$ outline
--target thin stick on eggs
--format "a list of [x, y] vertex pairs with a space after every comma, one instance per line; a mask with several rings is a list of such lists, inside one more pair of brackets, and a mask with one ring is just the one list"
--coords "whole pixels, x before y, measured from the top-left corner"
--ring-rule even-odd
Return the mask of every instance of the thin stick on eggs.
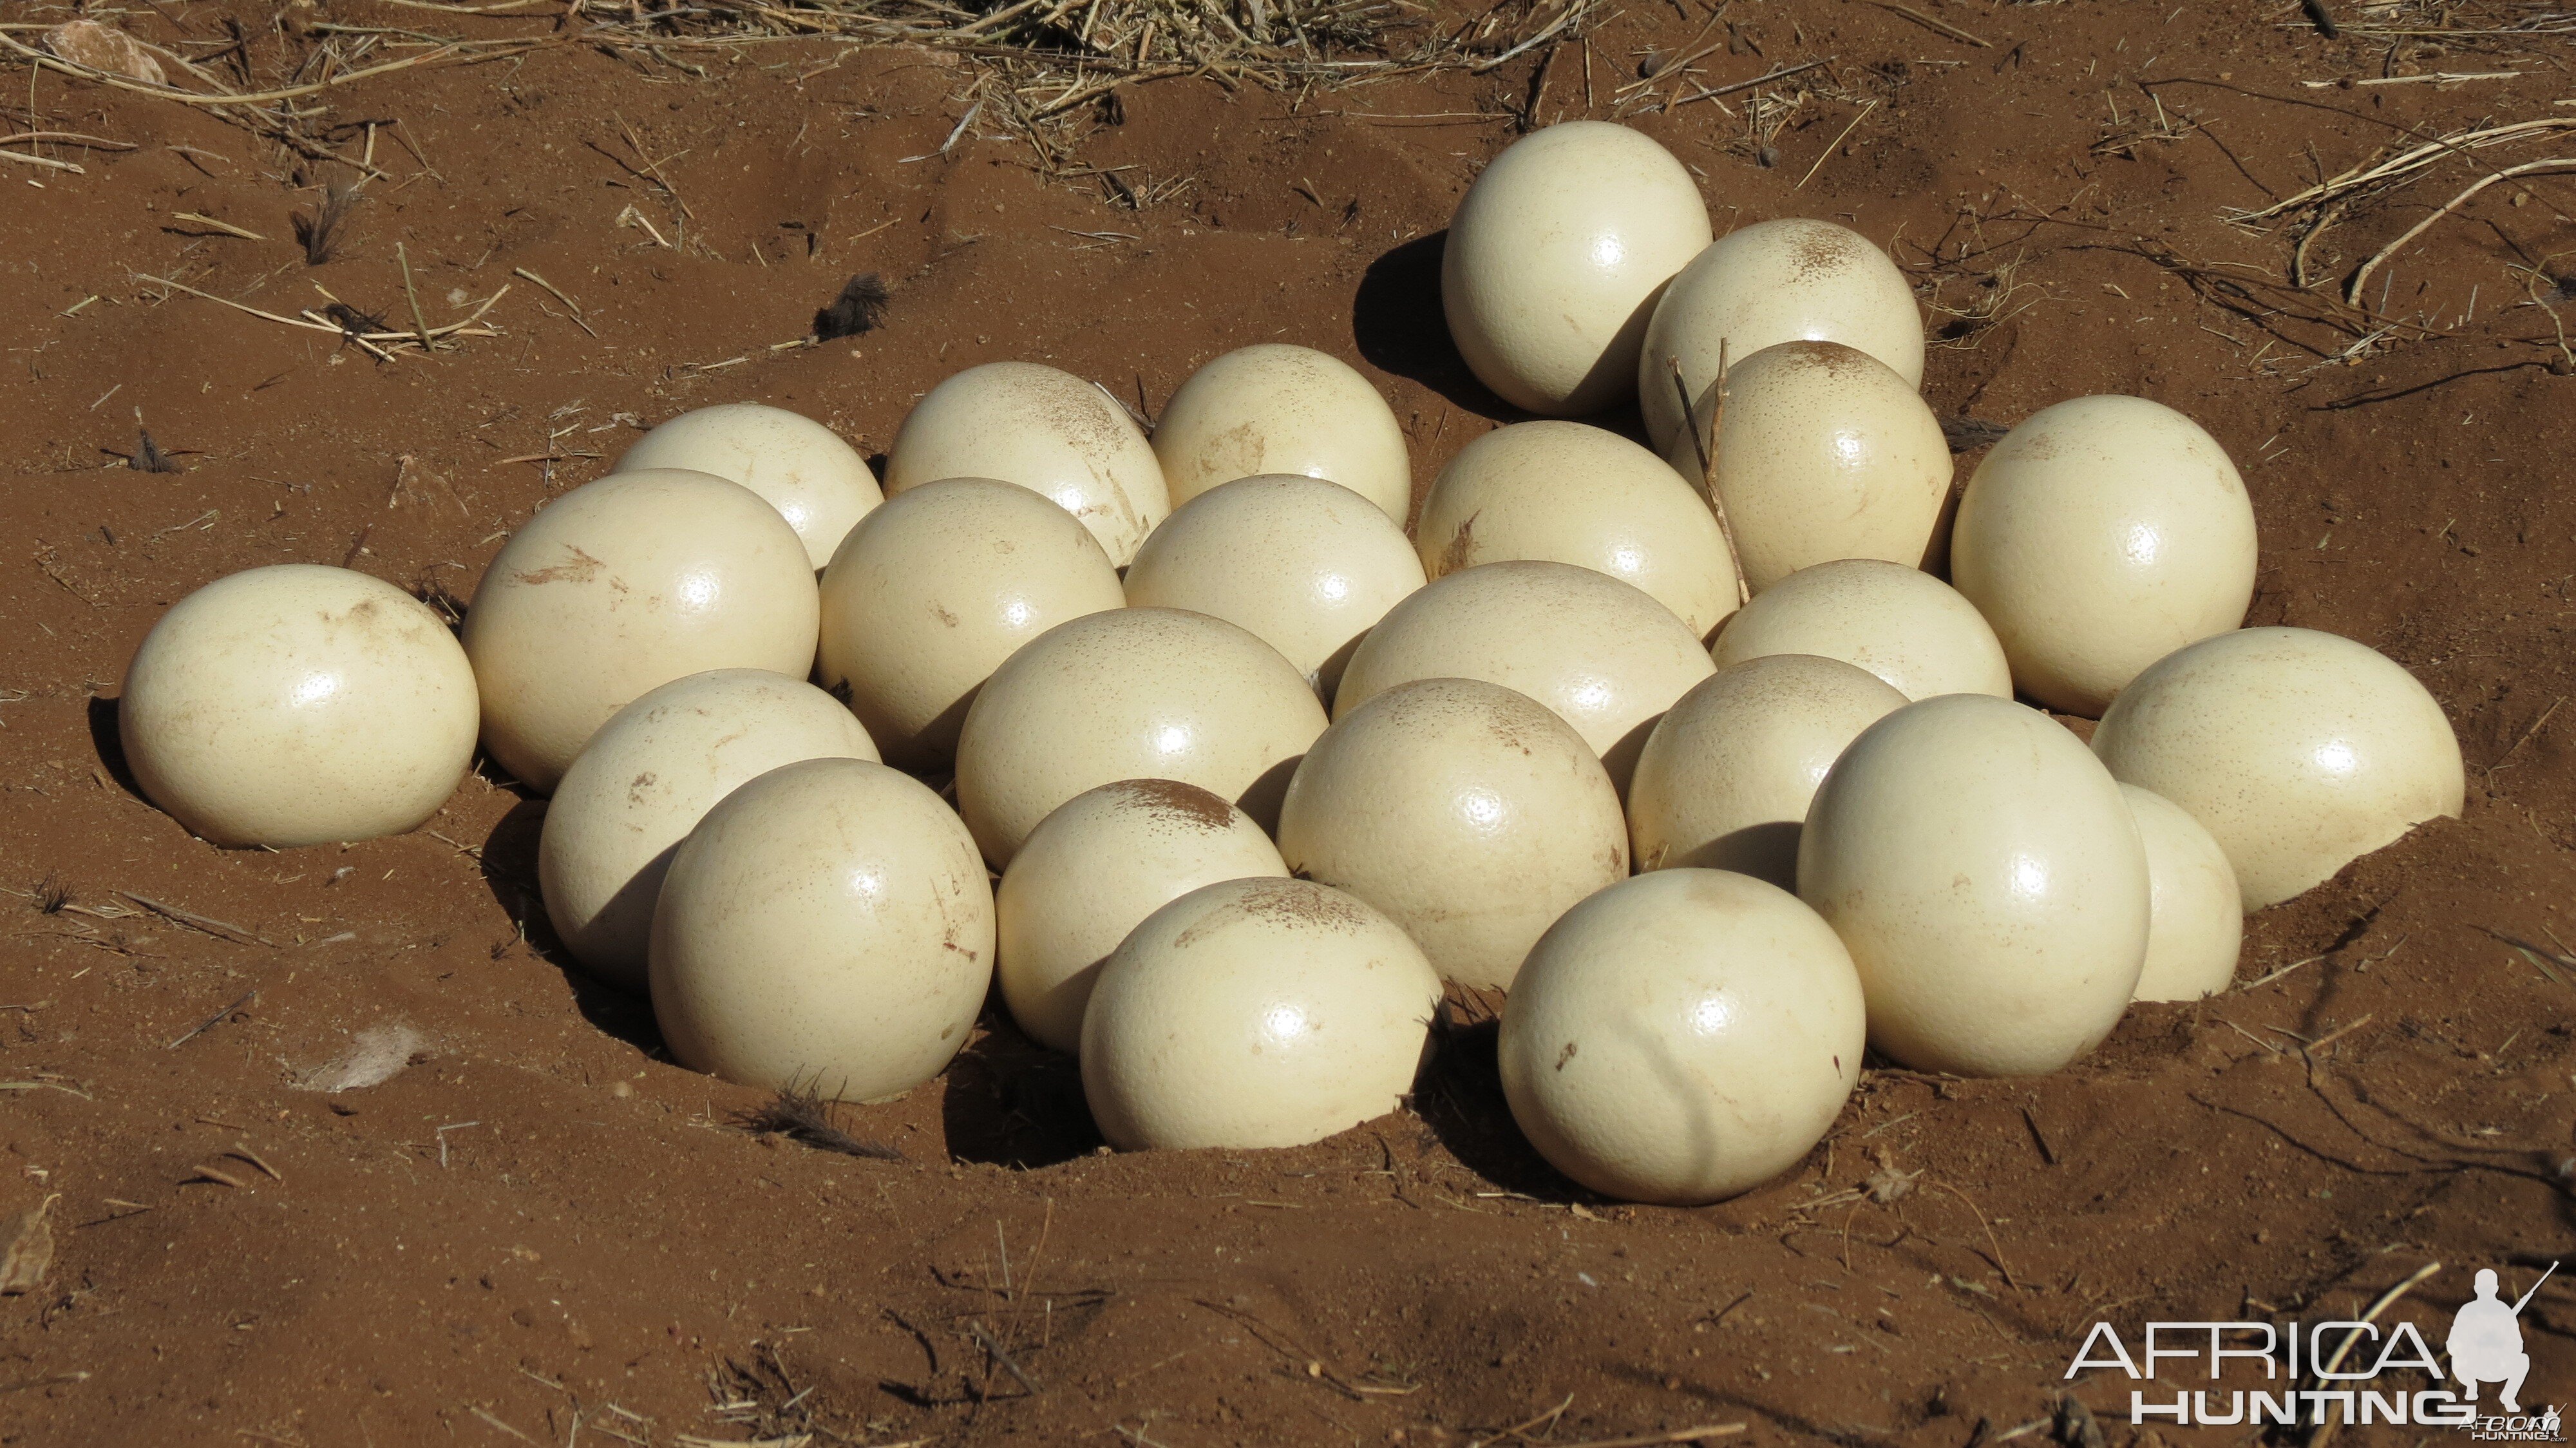
[[[1727, 392], [1728, 357], [1726, 340], [1720, 339], [1719, 364], [1709, 422], [1705, 430], [1693, 426], [1691, 432], [1694, 449], [1700, 463], [1704, 493], [1714, 513], [1735, 573], [1739, 607], [1750, 602], [1749, 582], [1718, 484], [1716, 458], [1718, 437], [1722, 428]], [[1678, 359], [1668, 359], [1668, 369], [1681, 402], [1686, 422], [1696, 413]]]

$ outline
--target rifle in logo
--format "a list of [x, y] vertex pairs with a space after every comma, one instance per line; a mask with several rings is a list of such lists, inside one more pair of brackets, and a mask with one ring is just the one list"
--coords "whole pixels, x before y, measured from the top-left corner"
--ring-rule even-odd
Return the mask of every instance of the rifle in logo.
[[2482, 1268], [2475, 1277], [2476, 1296], [2458, 1310], [2445, 1344], [2464, 1399], [2475, 1403], [2481, 1383], [2499, 1384], [2501, 1404], [2508, 1413], [2520, 1413], [2518, 1395], [2531, 1365], [2523, 1344], [2518, 1315], [2555, 1270], [2554, 1261], [2539, 1280], [2508, 1308], [2498, 1297], [2498, 1273]]

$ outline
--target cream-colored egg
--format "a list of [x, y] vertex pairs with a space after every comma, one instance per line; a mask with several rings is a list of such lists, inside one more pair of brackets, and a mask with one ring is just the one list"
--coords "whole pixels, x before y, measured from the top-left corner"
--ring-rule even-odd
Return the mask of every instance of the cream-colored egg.
[[1355, 652], [1334, 700], [1336, 718], [1397, 684], [1433, 677], [1481, 679], [1522, 693], [1553, 710], [1585, 739], [1623, 792], [1647, 733], [1676, 698], [1715, 669], [1691, 628], [1640, 589], [1590, 569], [1553, 561], [1509, 561], [1482, 565], [1439, 579], [1395, 607]]
[[1705, 204], [1687, 170], [1667, 150], [1640, 133], [1608, 122], [1576, 121], [1545, 127], [1513, 143], [1484, 168], [1457, 206], [1443, 249], [1442, 296], [1451, 336], [1474, 374], [1504, 400], [1538, 415], [1581, 416], [1618, 405], [1634, 385], [1640, 344], [1664, 284], [1709, 244], [1711, 229]]
[[1825, 922], [1793, 896], [1760, 880], [1713, 869], [1675, 869], [1618, 883], [1575, 906], [1532, 949], [1503, 1010], [1496, 1054], [1512, 1116], [1535, 1148], [1569, 1178], [1613, 1198], [1694, 1206], [1742, 1193], [1791, 1168], [1825, 1135], [1859, 1078], [1866, 1033], [1863, 992], [1850, 956]]
[[2184, 809], [2215, 838], [2235, 870], [2245, 912], [2279, 903], [2331, 878], [2350, 861], [2395, 841], [2417, 823], [2463, 812], [2465, 781], [2461, 753], [2449, 722], [2430, 692], [2401, 666], [2359, 642], [2306, 628], [2266, 627], [2227, 632], [2180, 650], [2147, 669], [2116, 699], [2093, 736], [2093, 748], [2117, 779], [2152, 791]]
[[448, 800], [471, 762], [479, 712], [474, 673], [446, 624], [412, 596], [367, 575], [325, 566], [287, 563], [231, 574], [191, 593], [155, 622], [127, 667], [117, 711], [122, 752], [144, 794], [197, 835], [215, 844], [283, 848], [400, 834], [421, 825]]
[[1048, 815], [1026, 839], [997, 890], [997, 983], [1015, 1022], [1033, 1040], [1059, 1051], [1078, 1051], [1086, 1006], [1101, 965], [1136, 926], [1164, 904], [1209, 884], [1289, 874], [1275, 846], [1250, 817], [1217, 795], [1178, 781], [1136, 778], [1103, 785], [1075, 797]]
[[1567, 907], [1628, 875], [1627, 834], [1612, 781], [1582, 737], [1542, 705], [1505, 687], [1470, 679], [1434, 678], [1397, 685], [1347, 712], [1314, 745], [1289, 785], [1279, 822], [1280, 851], [1291, 872], [1346, 890], [1387, 914], [1414, 937], [1441, 975], [1474, 987], [1508, 986], [1533, 942]]
[[1092, 383], [1041, 363], [997, 362], [970, 368], [942, 382], [918, 402], [899, 428], [886, 465], [885, 492], [890, 496], [948, 477], [982, 477], [1011, 482], [1046, 496], [1084, 523], [1116, 566], [1124, 566], [1172, 507], [1163, 473], [1145, 433], [1118, 401]]
[[1613, 432], [1575, 422], [1543, 421], [1500, 427], [1469, 444], [1443, 470], [1427, 497], [1416, 534], [1423, 567], [1433, 579], [1499, 560], [1547, 560], [1588, 568], [1632, 584], [1662, 604], [1704, 640], [1738, 605], [1735, 570], [1716, 519], [1691, 483], [1645, 449]]
[[1648, 434], [1658, 448], [1670, 447], [1686, 416], [1671, 370], [1678, 362], [1696, 414], [1706, 417], [1719, 368], [1721, 342], [1730, 368], [1768, 347], [1799, 340], [1840, 342], [1877, 358], [1913, 388], [1921, 386], [1925, 351], [1921, 317], [1911, 287], [1887, 255], [1859, 233], [1828, 221], [1784, 218], [1741, 228], [1715, 241], [1675, 276], [1655, 309], [1640, 356], [1637, 386]]
[[2056, 709], [2095, 717], [2144, 669], [2176, 649], [2239, 626], [2252, 600], [2257, 564], [2256, 524], [2249, 497], [2224, 449], [2192, 420], [2169, 407], [2135, 396], [2093, 396], [2060, 403], [2035, 414], [2000, 440], [1977, 469], [1962, 496], [1951, 540], [1952, 582], [1993, 624], [2022, 692]]
[[2142, 1001], [2194, 1000], [2224, 991], [2231, 985], [2241, 949], [2243, 926], [2239, 887], [2225, 854], [2208, 832], [2183, 809], [2151, 791], [2125, 783], [2120, 788], [2139, 830], [2148, 863], [2152, 901], [2147, 953], [2133, 998]]
[[1091, 533], [1061, 508], [1024, 488], [990, 479], [950, 477], [899, 493], [854, 529], [823, 574], [818, 678], [846, 700], [893, 764], [916, 771], [944, 767], [952, 758], [966, 713], [983, 682], [1019, 647], [1062, 622], [1125, 605], [1117, 572]]
[[612, 471], [676, 468], [709, 473], [740, 484], [772, 503], [805, 543], [811, 566], [822, 569], [853, 525], [882, 501], [880, 486], [863, 458], [827, 426], [792, 411], [753, 403], [716, 405], [685, 412], [653, 428], [622, 455]]
[[483, 744], [500, 764], [530, 788], [549, 793], [597, 728], [637, 696], [674, 679], [717, 668], [758, 668], [802, 679], [812, 670], [819, 610], [815, 580], [803, 542], [769, 503], [737, 484], [703, 473], [673, 469], [616, 473], [561, 495], [519, 528], [487, 567], [464, 623], [461, 638], [481, 689]]
[[1174, 508], [1223, 483], [1259, 475], [1296, 474], [1337, 482], [1371, 501], [1400, 528], [1411, 514], [1412, 470], [1403, 431], [1382, 395], [1356, 370], [1326, 353], [1290, 344], [1264, 343], [1231, 351], [1201, 366], [1170, 398], [1155, 426], [1152, 441]]
[[1125, 576], [1126, 601], [1132, 606], [1186, 609], [1235, 623], [1274, 647], [1328, 699], [1359, 639], [1397, 603], [1424, 586], [1423, 568], [1400, 528], [1366, 499], [1335, 483], [1299, 475], [1270, 475], [1231, 480], [1185, 503], [1145, 542]]
[[1295, 767], [1327, 721], [1312, 689], [1289, 661], [1248, 631], [1210, 616], [1169, 608], [1122, 608], [1063, 623], [1020, 649], [991, 676], [975, 699], [961, 732], [956, 763], [958, 808], [990, 862], [1004, 869], [1037, 824], [1066, 801], [1101, 784], [1136, 778], [1169, 779], [1198, 786], [1239, 805], [1266, 827], [1276, 821], [1277, 801]]
[[[1719, 488], [1750, 585], [1757, 593], [1803, 567], [1846, 558], [1880, 559], [1918, 568], [1934, 552], [1953, 474], [1951, 456], [1937, 419], [1913, 387], [1877, 359], [1839, 343], [1799, 341], [1770, 346], [1732, 365], [1724, 421], [1716, 446]], [[1700, 439], [1678, 432], [1666, 454], [1673, 466], [1695, 481], [1701, 478]]]
[[544, 816], [537, 875], [555, 933], [593, 975], [627, 989], [645, 990], [653, 909], [672, 855], [708, 809], [744, 783], [775, 768], [809, 758], [842, 757], [875, 761], [878, 753], [860, 724], [838, 701], [810, 684], [762, 669], [724, 669], [688, 676], [647, 692], [607, 720], [564, 774]]
[[1413, 1084], [1440, 996], [1440, 983], [1416, 946], [1392, 921], [1340, 891], [1299, 879], [1253, 878], [1209, 884], [1165, 904], [1139, 924], [1102, 967], [1084, 1016], [1080, 1055], [1086, 1100], [1105, 1139], [1121, 1149], [1270, 1148], [1306, 1144], [1394, 1110]]
[[1868, 670], [1915, 701], [1950, 693], [1977, 693], [2007, 699], [2013, 695], [2010, 668], [1990, 626], [1956, 590], [1916, 568], [1875, 559], [1848, 559], [1813, 565], [1777, 582], [1736, 614], [1711, 650], [1720, 667], [1771, 654], [1802, 653], [1842, 660]]
[[2032, 1075], [2054, 1071], [2086, 1053], [2116, 1026], [2137, 984], [2147, 945], [2152, 900], [2144, 845], [2116, 783], [2071, 733], [2035, 709], [1978, 694], [1954, 694], [1911, 704], [1864, 730], [1827, 775], [1804, 820], [1797, 869], [1798, 894], [1834, 927], [1861, 973], [1872, 1046], [1906, 1067], [1971, 1075]]
[[887, 766], [854, 759], [812, 759], [770, 771], [735, 790], [709, 811], [676, 852], [660, 893], [650, 948], [651, 995], [663, 1037], [680, 1063], [738, 1083], [774, 1089], [803, 1085], [828, 1096], [866, 1101], [906, 1090], [937, 1075], [964, 1043], [991, 984], [994, 928], [992, 895], [972, 841], [954, 813], [923, 784]]
[[1629, 791], [1629, 823], [1633, 857], [1642, 872], [1684, 866], [1734, 871], [1794, 890], [1798, 837], [1815, 791], [1850, 742], [1869, 725], [1909, 702], [1904, 694], [1858, 666], [1814, 655], [1778, 654], [1750, 659], [1723, 669], [1682, 696], [1648, 736]]

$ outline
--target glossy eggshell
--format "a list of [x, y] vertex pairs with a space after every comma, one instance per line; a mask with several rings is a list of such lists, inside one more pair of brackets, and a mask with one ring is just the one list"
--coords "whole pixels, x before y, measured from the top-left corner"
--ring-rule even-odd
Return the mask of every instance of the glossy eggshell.
[[1384, 912], [1411, 934], [1442, 976], [1476, 987], [1507, 987], [1534, 940], [1569, 906], [1629, 873], [1626, 832], [1613, 782], [1583, 739], [1545, 707], [1504, 687], [1469, 679], [1439, 678], [1399, 684], [1349, 711], [1318, 739], [1289, 784], [1277, 836], [1290, 871], [1345, 890]]
[[989, 678], [967, 714], [956, 757], [958, 809], [994, 867], [1004, 869], [1032, 830], [1062, 803], [1100, 784], [1135, 778], [1171, 779], [1203, 788], [1240, 806], [1265, 826], [1276, 820], [1278, 794], [1327, 721], [1312, 689], [1287, 660], [1246, 630], [1205, 615], [1167, 608], [1122, 608], [1063, 623], [1020, 649]]
[[561, 495], [517, 530], [488, 566], [463, 624], [462, 640], [482, 693], [484, 746], [503, 767], [532, 789], [548, 793], [597, 728], [634, 698], [673, 679], [717, 668], [758, 668], [802, 679], [812, 670], [820, 605], [805, 545], [771, 505], [741, 486], [708, 474], [674, 469], [616, 473]]
[[1724, 534], [1693, 484], [1645, 449], [1613, 432], [1579, 423], [1544, 421], [1504, 426], [1467, 445], [1444, 469], [1428, 494], [1416, 532], [1422, 565], [1433, 579], [1502, 560], [1545, 560], [1590, 568], [1637, 587], [1662, 604], [1703, 640], [1737, 607], [1738, 589]]
[[[1749, 582], [1756, 594], [1805, 566], [1847, 558], [1879, 559], [1918, 568], [1933, 551], [1953, 476], [1952, 458], [1937, 419], [1914, 388], [1876, 358], [1835, 342], [1800, 342], [1777, 344], [1734, 363], [1717, 451], [1720, 491]], [[1668, 453], [1675, 467], [1698, 477], [1697, 444], [1686, 434], [1677, 436]]]
[[1251, 818], [1219, 796], [1174, 780], [1136, 779], [1106, 784], [1070, 799], [1038, 824], [1001, 878], [996, 897], [999, 988], [1016, 1024], [1033, 1040], [1059, 1051], [1078, 1051], [1086, 1005], [1101, 965], [1133, 928], [1165, 904], [1205, 885], [1231, 880], [1288, 875], [1277, 849]]
[[1158, 420], [1151, 440], [1175, 509], [1222, 483], [1259, 475], [1297, 474], [1338, 483], [1371, 501], [1400, 528], [1411, 514], [1412, 474], [1404, 433], [1382, 395], [1358, 372], [1330, 354], [1290, 344], [1266, 343], [1231, 351], [1203, 365], [1173, 394]]
[[1131, 606], [1187, 609], [1234, 623], [1269, 643], [1328, 698], [1358, 640], [1396, 604], [1424, 586], [1424, 570], [1400, 527], [1366, 498], [1333, 482], [1297, 475], [1243, 477], [1215, 487], [1180, 506], [1145, 543], [1125, 576], [1126, 599]]
[[1124, 606], [1125, 595], [1115, 569], [1093, 536], [1067, 512], [1023, 487], [990, 479], [949, 478], [899, 493], [852, 530], [820, 579], [822, 606], [817, 677], [846, 700], [893, 764], [915, 770], [942, 768], [951, 761], [965, 716], [980, 685], [1017, 649], [1059, 623]]
[[827, 426], [792, 411], [754, 403], [715, 405], [685, 412], [653, 428], [626, 451], [612, 471], [675, 468], [705, 472], [741, 484], [771, 503], [805, 543], [812, 568], [822, 569], [851, 527], [883, 500], [879, 484], [864, 459]]
[[1161, 907], [1139, 924], [1102, 967], [1085, 1013], [1080, 1054], [1085, 1096], [1104, 1138], [1119, 1149], [1270, 1148], [1303, 1145], [1394, 1110], [1413, 1084], [1440, 996], [1440, 983], [1414, 943], [1386, 917], [1340, 891], [1299, 879], [1240, 879], [1203, 886]]
[[1589, 569], [1552, 561], [1506, 561], [1479, 566], [1439, 579], [1395, 607], [1355, 652], [1333, 702], [1337, 718], [1397, 684], [1428, 678], [1476, 678], [1520, 692], [1555, 711], [1600, 757], [1622, 791], [1647, 733], [1672, 702], [1715, 668], [1691, 628], [1640, 589]]
[[1814, 655], [1778, 653], [1727, 666], [1680, 697], [1646, 741], [1629, 793], [1628, 814], [1633, 858], [1641, 872], [1685, 866], [1734, 871], [1794, 890], [1798, 837], [1815, 791], [1849, 743], [1871, 724], [1909, 702], [1904, 694], [1858, 666]]
[[758, 669], [725, 669], [692, 675], [651, 690], [611, 716], [565, 773], [545, 813], [538, 855], [538, 876], [544, 904], [557, 935], [591, 974], [627, 989], [645, 990], [652, 914], [671, 856], [708, 809], [747, 781], [786, 764], [821, 756], [877, 760], [877, 751], [858, 721], [836, 699], [807, 683]]
[[2035, 709], [1978, 694], [1957, 694], [1911, 704], [1878, 721], [1857, 738], [1819, 787], [1803, 827], [1798, 856], [1798, 894], [1834, 927], [1858, 968], [1868, 1005], [1870, 1043], [1889, 1058], [1914, 1069], [1973, 1075], [2033, 1075], [2054, 1071], [2086, 1053], [2115, 1027], [2132, 996], [2145, 956], [2152, 901], [2144, 846], [2117, 784], [2070, 732]]
[[2013, 691], [2009, 665], [1991, 627], [1956, 590], [1916, 568], [1881, 560], [1849, 559], [1813, 565], [1779, 581], [1735, 614], [1711, 650], [1721, 667], [1772, 654], [1803, 653], [1838, 659], [1866, 669], [1916, 701], [1951, 693], [1977, 693], [2010, 700]]
[[2133, 998], [2142, 1001], [2185, 1001], [2223, 992], [2232, 984], [2242, 942], [2243, 918], [2235, 873], [2215, 840], [2187, 812], [2157, 794], [2125, 783], [2120, 787], [2139, 829], [2148, 864], [2152, 898], [2151, 919], [2145, 962]]
[[400, 834], [422, 824], [448, 800], [471, 761], [478, 717], [477, 688], [471, 666], [444, 621], [407, 593], [366, 575], [327, 566], [290, 564], [251, 569], [208, 583], [173, 606], [146, 635], [126, 670], [116, 716], [124, 756], [144, 794], [195, 834], [215, 844], [283, 848]]
[[1116, 566], [1124, 566], [1171, 506], [1162, 470], [1144, 433], [1120, 403], [1092, 383], [1041, 363], [995, 362], [967, 369], [943, 381], [917, 403], [899, 428], [886, 463], [885, 492], [890, 496], [947, 477], [981, 477], [1011, 482], [1048, 497], [1085, 524]]
[[1952, 582], [1993, 624], [2022, 692], [2056, 709], [2093, 717], [2144, 669], [2176, 649], [2240, 626], [2252, 599], [2257, 563], [2256, 523], [2248, 494], [2223, 448], [2187, 416], [2144, 398], [2099, 395], [2061, 403], [2035, 414], [2001, 439], [1976, 470], [1961, 499], [1951, 541]]
[[2178, 651], [2144, 671], [2114, 702], [2093, 736], [2093, 748], [2115, 777], [2161, 795], [2191, 814], [2226, 851], [2247, 913], [2290, 898], [2332, 877], [2348, 862], [2394, 841], [2417, 823], [2463, 812], [2465, 786], [2463, 761], [2453, 730], [2433, 696], [2406, 669], [2359, 642], [2310, 629], [2267, 627], [2228, 632]]
[[873, 1099], [910, 1089], [938, 1073], [963, 1044], [990, 987], [994, 923], [992, 895], [971, 839], [953, 812], [923, 784], [886, 766], [854, 759], [814, 759], [774, 769], [736, 790], [710, 810], [676, 853], [662, 888], [652, 930], [650, 978], [656, 1020], [675, 1060], [727, 1080], [768, 1089], [809, 1088], [828, 1098]]
[[1515, 1121], [1540, 1154], [1574, 1181], [1613, 1198], [1676, 1205], [1703, 1204], [1741, 1193], [1790, 1169], [1823, 1137], [1859, 1078], [1866, 1033], [1863, 992], [1850, 957], [1829, 926], [1792, 895], [1761, 881], [1719, 870], [1677, 869], [1624, 881], [1576, 905], [1536, 943], [1503, 1008], [1497, 1052], [1502, 1084]]
[[1516, 141], [1485, 167], [1460, 201], [1442, 252], [1442, 300], [1452, 338], [1474, 374], [1504, 400], [1546, 416], [1581, 416], [1615, 406], [1634, 388], [1640, 344], [1663, 284], [1709, 244], [1711, 232], [1706, 206], [1686, 168], [1661, 146], [1636, 131], [1604, 121], [1571, 121], [1547, 127]]
[[1924, 363], [1922, 320], [1910, 285], [1887, 255], [1862, 235], [1836, 223], [1785, 218], [1744, 227], [1716, 240], [1675, 276], [1656, 307], [1640, 353], [1638, 396], [1649, 436], [1658, 448], [1668, 448], [1682, 428], [1685, 413], [1671, 371], [1678, 361], [1695, 410], [1704, 414], [1719, 371], [1721, 342], [1730, 368], [1764, 349], [1791, 341], [1833, 341], [1860, 350], [1887, 365], [1910, 387], [1920, 387]]

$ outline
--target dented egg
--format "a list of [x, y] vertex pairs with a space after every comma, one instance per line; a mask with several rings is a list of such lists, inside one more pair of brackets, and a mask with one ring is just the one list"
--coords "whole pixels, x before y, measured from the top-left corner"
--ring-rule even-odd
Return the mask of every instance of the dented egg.
[[1514, 1120], [1544, 1158], [1580, 1184], [1616, 1199], [1696, 1206], [1744, 1192], [1795, 1166], [1830, 1128], [1859, 1078], [1866, 1035], [1863, 992], [1851, 959], [1831, 928], [1797, 898], [1767, 883], [1722, 870], [1673, 869], [1616, 884], [1576, 905], [1537, 942], [1504, 1004], [1497, 1049], [1501, 1080]]

